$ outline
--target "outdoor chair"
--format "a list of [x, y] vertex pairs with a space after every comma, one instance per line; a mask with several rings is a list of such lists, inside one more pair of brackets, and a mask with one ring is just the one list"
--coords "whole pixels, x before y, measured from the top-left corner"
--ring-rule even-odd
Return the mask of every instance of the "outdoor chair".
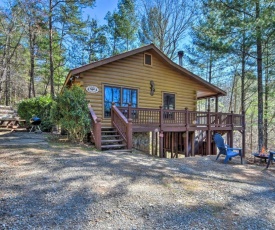
[[214, 133], [213, 139], [216, 145], [219, 150], [219, 152], [216, 159], [217, 161], [221, 154], [226, 156], [225, 157], [224, 163], [227, 163], [232, 158], [236, 156], [240, 156], [241, 160], [241, 165], [242, 163], [242, 149], [240, 148], [232, 148], [227, 145], [225, 145], [223, 137], [218, 133], [216, 133], [215, 135]]
[[275, 152], [270, 151], [269, 154], [269, 158], [266, 168], [267, 169], [272, 161], [275, 161]]

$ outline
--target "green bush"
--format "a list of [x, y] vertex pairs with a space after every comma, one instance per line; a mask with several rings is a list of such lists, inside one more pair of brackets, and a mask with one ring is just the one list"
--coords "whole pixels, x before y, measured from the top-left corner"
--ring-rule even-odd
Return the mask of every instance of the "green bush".
[[25, 120], [26, 120], [27, 124], [30, 125], [30, 119], [35, 115], [42, 119], [40, 120], [42, 121], [40, 126], [42, 131], [46, 131], [47, 132], [51, 131], [53, 125], [50, 118], [50, 113], [53, 100], [52, 100], [50, 96], [40, 96], [42, 97], [38, 97], [22, 100], [18, 105], [18, 113], [20, 117], [21, 118]]
[[77, 86], [74, 86], [69, 89], [65, 89], [64, 92], [57, 97], [53, 104], [51, 112], [51, 117], [52, 121], [59, 125], [67, 131], [68, 136], [70, 140], [75, 141], [83, 141], [85, 137], [90, 130], [90, 120], [88, 106], [88, 102], [85, 98], [85, 93], [81, 87]]

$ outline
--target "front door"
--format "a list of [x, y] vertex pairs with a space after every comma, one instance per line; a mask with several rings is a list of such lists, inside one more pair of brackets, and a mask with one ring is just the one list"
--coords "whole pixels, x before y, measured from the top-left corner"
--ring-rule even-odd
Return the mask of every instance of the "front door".
[[[166, 110], [174, 110], [175, 108], [175, 94], [168, 93], [164, 93], [163, 96], [163, 109]], [[168, 111], [164, 112], [164, 119], [174, 119], [174, 114], [170, 112], [166, 112]]]

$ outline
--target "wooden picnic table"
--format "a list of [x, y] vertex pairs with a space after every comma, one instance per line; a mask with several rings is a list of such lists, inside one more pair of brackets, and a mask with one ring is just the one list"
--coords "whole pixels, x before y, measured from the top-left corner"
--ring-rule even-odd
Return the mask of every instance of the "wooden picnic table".
[[0, 127], [10, 128], [15, 129], [19, 127], [26, 127], [26, 120], [15, 118], [0, 118]]

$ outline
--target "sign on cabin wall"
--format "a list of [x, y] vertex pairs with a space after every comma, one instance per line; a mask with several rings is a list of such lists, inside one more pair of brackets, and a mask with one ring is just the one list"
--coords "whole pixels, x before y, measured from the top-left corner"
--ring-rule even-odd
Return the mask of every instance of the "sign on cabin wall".
[[99, 89], [95, 86], [87, 86], [86, 89], [87, 92], [92, 93], [98, 93], [99, 91]]

